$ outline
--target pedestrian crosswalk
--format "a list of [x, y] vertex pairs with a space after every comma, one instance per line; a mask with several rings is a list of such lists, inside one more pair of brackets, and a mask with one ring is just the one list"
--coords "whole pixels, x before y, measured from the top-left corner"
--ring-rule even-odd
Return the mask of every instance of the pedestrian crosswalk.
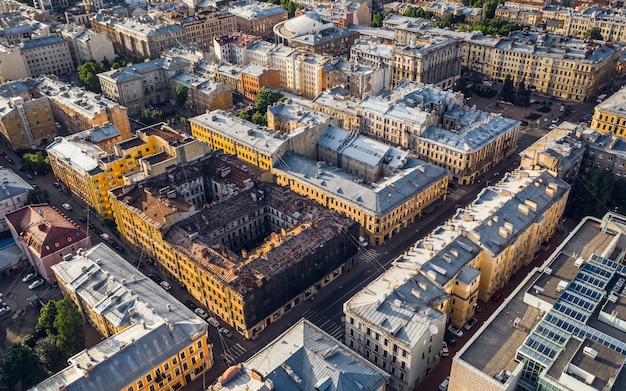
[[374, 261], [378, 257], [379, 253], [376, 249], [370, 248], [361, 252], [361, 253], [358, 258], [365, 260], [366, 262], [370, 262]]
[[343, 326], [334, 321], [319, 313], [314, 309], [310, 309], [303, 313], [303, 317], [305, 318], [319, 327], [334, 338], [341, 341], [343, 340], [343, 332], [344, 334]]
[[230, 345], [228, 342], [224, 341], [224, 352], [222, 353], [222, 357], [226, 362], [230, 364], [242, 361], [239, 357], [244, 356], [247, 351], [248, 350], [239, 343], [235, 343], [234, 345]]

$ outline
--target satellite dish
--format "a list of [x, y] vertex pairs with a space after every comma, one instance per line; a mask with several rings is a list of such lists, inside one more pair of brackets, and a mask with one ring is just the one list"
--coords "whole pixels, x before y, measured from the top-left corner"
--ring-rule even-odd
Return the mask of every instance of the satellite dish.
[[438, 334], [438, 327], [434, 324], [430, 324], [429, 327], [429, 331], [434, 335]]

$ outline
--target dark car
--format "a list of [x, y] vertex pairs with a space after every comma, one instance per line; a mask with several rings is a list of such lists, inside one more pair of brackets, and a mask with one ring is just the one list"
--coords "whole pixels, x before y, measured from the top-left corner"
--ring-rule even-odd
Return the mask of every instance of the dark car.
[[504, 295], [502, 291], [497, 291], [492, 297], [492, 301], [497, 302], [499, 302], [501, 300]]
[[196, 306], [194, 302], [188, 299], [184, 301], [184, 303], [187, 307], [193, 310], [197, 307]]
[[149, 278], [158, 283], [159, 283], [163, 280], [160, 277], [152, 273], [149, 273], [148, 276]]
[[450, 333], [446, 331], [444, 336], [444, 340], [446, 341], [449, 346], [455, 346], [456, 344], [456, 338]]

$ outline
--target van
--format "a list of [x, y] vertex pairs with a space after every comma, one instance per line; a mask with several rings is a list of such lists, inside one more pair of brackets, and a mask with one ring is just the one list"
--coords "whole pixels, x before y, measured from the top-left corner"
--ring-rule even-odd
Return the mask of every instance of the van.
[[208, 317], [206, 320], [210, 325], [214, 327], [219, 329], [219, 323], [216, 319], [212, 317]]
[[598, 103], [600, 103], [606, 99], [607, 95], [608, 94], [603, 94], [599, 95], [596, 101]]

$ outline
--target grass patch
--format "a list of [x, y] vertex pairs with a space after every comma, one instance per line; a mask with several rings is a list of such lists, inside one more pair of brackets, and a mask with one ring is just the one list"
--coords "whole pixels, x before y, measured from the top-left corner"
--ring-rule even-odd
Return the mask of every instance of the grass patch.
[[535, 121], [539, 119], [543, 115], [536, 113], [532, 113], [528, 115], [525, 118], [530, 121]]
[[536, 110], [543, 113], [547, 113], [551, 111], [551, 107], [547, 106], [543, 106], [539, 108]]

